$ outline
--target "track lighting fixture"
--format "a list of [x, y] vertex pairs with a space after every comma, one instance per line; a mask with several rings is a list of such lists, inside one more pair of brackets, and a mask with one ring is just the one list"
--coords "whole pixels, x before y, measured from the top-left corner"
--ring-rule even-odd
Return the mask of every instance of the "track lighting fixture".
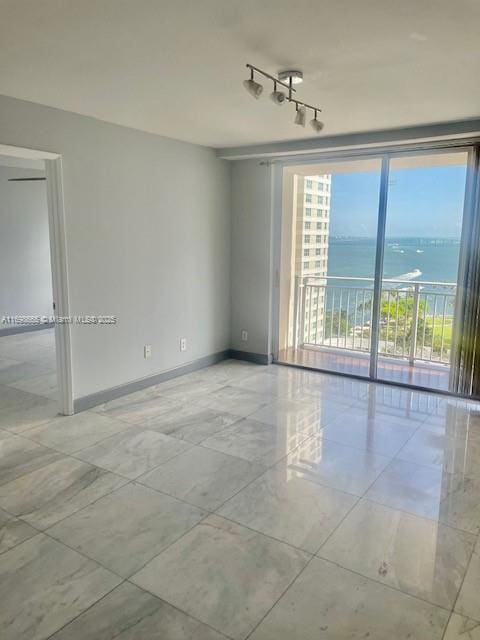
[[306, 110], [304, 105], [301, 105], [297, 104], [296, 107], [296, 114], [294, 122], [296, 124], [305, 127], [306, 119]]
[[319, 133], [324, 127], [324, 123], [318, 120], [317, 117], [317, 110], [314, 110], [314, 117], [311, 121], [310, 119], [310, 124], [314, 130], [315, 132]]
[[278, 83], [274, 82], [274, 90], [270, 95], [271, 100], [277, 105], [281, 105], [285, 104], [287, 96], [284, 92], [277, 90], [277, 84]]
[[[320, 108], [305, 103], [295, 99], [292, 95], [297, 91], [292, 85], [301, 83], [303, 80], [303, 73], [298, 70], [287, 70], [279, 72], [277, 78], [252, 65], [246, 64], [247, 68], [250, 69], [250, 78], [244, 81], [243, 84], [248, 92], [256, 99], [260, 97], [263, 91], [263, 86], [254, 80], [254, 72], [272, 81], [273, 83], [273, 90], [269, 98], [278, 106], [285, 104], [285, 102], [295, 103], [296, 111], [294, 122], [298, 125], [305, 127], [307, 109], [314, 111], [314, 116], [310, 123], [315, 132], [319, 133], [323, 130], [324, 126], [323, 122], [319, 121], [316, 113], [321, 112]], [[277, 85], [284, 87], [287, 91], [277, 90]]]
[[254, 71], [255, 70], [251, 69], [251, 74], [250, 78], [244, 81], [243, 84], [247, 91], [256, 99], [260, 97], [263, 91], [263, 86], [254, 80]]

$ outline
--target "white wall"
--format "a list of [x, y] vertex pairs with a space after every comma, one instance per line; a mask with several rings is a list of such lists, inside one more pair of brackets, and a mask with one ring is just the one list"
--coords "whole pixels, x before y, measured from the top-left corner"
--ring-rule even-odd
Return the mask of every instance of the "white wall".
[[[45, 171], [0, 166], [0, 317], [7, 315], [52, 315], [52, 289], [47, 201], [45, 182], [40, 181], [10, 182], [10, 178], [40, 177], [45, 175]], [[0, 331], [13, 328], [13, 325], [0, 324]]]
[[[232, 161], [232, 271], [231, 292], [232, 306], [231, 341], [233, 349], [257, 354], [271, 355], [271, 325], [272, 261], [273, 165], [262, 163], [258, 160]], [[241, 342], [241, 330], [248, 330], [248, 342]]]
[[[230, 347], [230, 165], [216, 157], [212, 150], [114, 125], [66, 112], [6, 97], [0, 97], [0, 143], [60, 153], [63, 158], [68, 270], [71, 309], [74, 314], [110, 314], [118, 316], [118, 326], [94, 326], [74, 327], [72, 331], [74, 398], [80, 397], [169, 369]], [[143, 357], [143, 346], [153, 344], [153, 357], [147, 361]], [[188, 339], [188, 351], [180, 354], [179, 341], [182, 336]]]

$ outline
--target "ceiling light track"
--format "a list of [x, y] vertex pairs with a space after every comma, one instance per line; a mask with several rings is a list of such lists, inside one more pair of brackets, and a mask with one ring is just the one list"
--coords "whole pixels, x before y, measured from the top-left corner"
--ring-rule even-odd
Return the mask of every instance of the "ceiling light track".
[[247, 62], [246, 67], [250, 69], [251, 73], [251, 79], [253, 79], [253, 74], [255, 72], [263, 76], [284, 87], [288, 90], [292, 92], [296, 92], [296, 89], [292, 87], [293, 78], [290, 78], [288, 84], [279, 78], [275, 77], [252, 65]]
[[[263, 91], [263, 86], [255, 80], [255, 74], [259, 74], [273, 82], [273, 90], [269, 97], [276, 105], [280, 106], [288, 102], [295, 104], [295, 111], [296, 109], [294, 123], [304, 127], [306, 122], [306, 113], [308, 108], [312, 111], [314, 117], [310, 120], [310, 124], [315, 132], [319, 133], [323, 129], [324, 125], [317, 117], [318, 112], [322, 111], [320, 108], [306, 103], [293, 97], [296, 90], [292, 85], [302, 82], [303, 78], [302, 72], [297, 70], [281, 71], [278, 77], [273, 76], [247, 62], [246, 66], [250, 71], [250, 78], [244, 81], [243, 84], [252, 97], [259, 99]], [[278, 89], [277, 84], [287, 89], [286, 93]]]

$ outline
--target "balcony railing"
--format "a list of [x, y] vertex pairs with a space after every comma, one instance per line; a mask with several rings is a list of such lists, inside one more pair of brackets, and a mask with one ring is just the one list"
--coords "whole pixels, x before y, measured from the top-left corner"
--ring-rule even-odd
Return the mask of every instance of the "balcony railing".
[[[378, 353], [382, 355], [408, 359], [412, 365], [415, 360], [448, 364], [450, 359], [456, 291], [456, 283], [430, 282], [394, 279], [383, 279], [381, 292], [379, 338]], [[371, 327], [373, 307], [373, 278], [333, 277], [297, 277], [295, 295], [295, 345], [299, 346], [331, 348], [359, 352], [369, 352], [371, 347]]]

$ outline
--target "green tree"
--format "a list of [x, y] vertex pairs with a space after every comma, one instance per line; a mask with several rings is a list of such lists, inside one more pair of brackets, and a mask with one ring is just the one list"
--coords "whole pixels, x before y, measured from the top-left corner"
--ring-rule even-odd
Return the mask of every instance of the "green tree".
[[[414, 308], [414, 295], [409, 293], [401, 295], [396, 291], [389, 291], [387, 295], [383, 292], [380, 307], [380, 338], [386, 346], [386, 352], [391, 353], [403, 352], [405, 345], [405, 351], [409, 351], [412, 339]], [[422, 342], [425, 335], [425, 342], [428, 344], [432, 335], [432, 328], [426, 313], [427, 307], [425, 300], [420, 300], [418, 312], [416, 342]]]

